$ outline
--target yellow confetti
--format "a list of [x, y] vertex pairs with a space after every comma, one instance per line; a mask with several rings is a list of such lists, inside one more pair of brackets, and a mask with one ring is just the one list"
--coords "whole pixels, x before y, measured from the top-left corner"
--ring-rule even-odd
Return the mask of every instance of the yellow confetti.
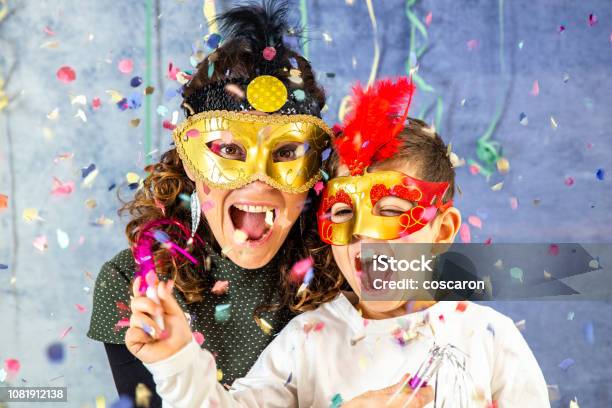
[[221, 381], [223, 378], [223, 373], [221, 369], [218, 369], [217, 372], [217, 381]]
[[140, 179], [140, 176], [136, 173], [132, 172], [128, 172], [126, 175], [127, 182], [130, 184], [138, 183]]
[[138, 383], [138, 384], [135, 390], [135, 405], [138, 407], [149, 408], [150, 404], [150, 399], [152, 395], [151, 391], [150, 391], [146, 385], [142, 383]]
[[40, 46], [40, 48], [54, 49], [59, 47], [59, 42], [57, 41], [49, 41], [42, 43]]
[[96, 408], [105, 408], [106, 406], [105, 401], [105, 397], [103, 396], [100, 396], [96, 397]]
[[23, 219], [27, 222], [40, 221], [44, 221], [39, 215], [38, 209], [34, 208], [26, 208], [25, 210], [24, 208], [22, 215]]
[[59, 115], [59, 108], [55, 107], [52, 111], [47, 114], [47, 118], [50, 120], [54, 120], [58, 119]]
[[256, 317], [258, 318], [255, 318], [256, 322], [260, 328], [265, 334], [269, 335], [272, 331], [273, 328], [271, 324], [266, 321], [265, 319]]
[[494, 191], [500, 191], [502, 188], [504, 183], [503, 182], [499, 182], [491, 187], [491, 190]]
[[496, 163], [498, 171], [502, 174], [507, 174], [510, 168], [510, 164], [508, 160], [504, 157], [502, 157]]
[[551, 273], [550, 273], [545, 270], [543, 271], [544, 275], [544, 278], [548, 280], [549, 279], [551, 279], [551, 275], [552, 277]]
[[87, 199], [85, 202], [86, 207], [90, 209], [97, 207], [97, 203], [95, 199]]
[[96, 224], [103, 226], [108, 226], [113, 224], [115, 222], [111, 219], [109, 219], [102, 215], [103, 216], [99, 217], [96, 221]]
[[113, 103], [116, 103], [122, 100], [123, 98], [122, 94], [120, 92], [113, 90], [106, 90], [105, 92], [111, 96], [111, 99]]
[[580, 408], [576, 398], [575, 399], [570, 401], [569, 408]]
[[82, 187], [86, 188], [90, 188], [92, 186], [93, 182], [97, 176], [100, 170], [96, 169], [92, 171], [85, 177], [85, 178], [82, 183]]
[[558, 125], [554, 117], [551, 116], [550, 119], [552, 128], [555, 130], [558, 128]]

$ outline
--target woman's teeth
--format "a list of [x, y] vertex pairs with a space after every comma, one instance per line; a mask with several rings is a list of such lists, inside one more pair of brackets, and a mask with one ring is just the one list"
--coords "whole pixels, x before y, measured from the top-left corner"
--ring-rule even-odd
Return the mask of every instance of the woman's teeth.
[[267, 211], [273, 212], [274, 208], [275, 207], [263, 206], [257, 206], [241, 204], [234, 204], [235, 207], [242, 211], [253, 213], [258, 213], [269, 212]]

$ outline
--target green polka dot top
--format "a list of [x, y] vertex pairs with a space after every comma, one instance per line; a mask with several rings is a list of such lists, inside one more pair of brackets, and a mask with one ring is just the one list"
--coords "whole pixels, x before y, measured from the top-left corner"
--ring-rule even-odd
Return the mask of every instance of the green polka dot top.
[[[210, 288], [217, 281], [229, 281], [229, 290], [224, 294], [216, 295], [208, 291], [201, 302], [187, 304], [183, 295], [175, 289], [174, 293], [183, 310], [190, 315], [192, 331], [201, 333], [204, 338], [202, 347], [211, 351], [216, 358], [216, 363], [222, 374], [222, 383], [230, 384], [237, 378], [245, 376], [260, 354], [277, 333], [284, 327], [293, 316], [288, 310], [284, 309], [274, 312], [263, 312], [260, 317], [273, 327], [265, 332], [252, 316], [255, 308], [263, 304], [273, 303], [277, 298], [277, 291], [279, 280], [279, 272], [274, 260], [261, 269], [244, 269], [215, 253], [211, 253], [211, 271], [206, 278]], [[93, 308], [88, 337], [106, 343], [123, 344], [130, 313], [129, 306], [130, 302], [131, 284], [136, 266], [130, 250], [126, 249], [120, 252], [112, 259], [103, 265], [97, 278], [94, 291]]]

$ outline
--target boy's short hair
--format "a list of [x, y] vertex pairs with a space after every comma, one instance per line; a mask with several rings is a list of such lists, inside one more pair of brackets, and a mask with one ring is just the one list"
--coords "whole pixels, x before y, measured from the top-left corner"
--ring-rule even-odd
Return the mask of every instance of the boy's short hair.
[[[443, 198], [443, 202], [447, 202], [453, 198], [455, 189], [455, 173], [445, 144], [441, 137], [425, 122], [418, 119], [408, 118], [405, 128], [399, 133], [400, 144], [397, 153], [391, 158], [384, 161], [371, 163], [371, 170], [382, 164], [391, 164], [409, 161], [418, 168], [418, 174], [412, 175], [424, 181], [439, 182], [449, 182], [449, 187]], [[338, 157], [334, 152], [330, 159], [328, 170], [331, 178], [337, 176], [339, 162]]]

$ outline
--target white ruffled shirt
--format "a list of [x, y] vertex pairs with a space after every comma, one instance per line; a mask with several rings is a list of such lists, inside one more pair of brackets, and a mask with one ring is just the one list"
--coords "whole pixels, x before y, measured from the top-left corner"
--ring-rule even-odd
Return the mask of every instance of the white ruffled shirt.
[[[515, 407], [550, 407], [546, 383], [538, 364], [527, 344], [512, 320], [489, 307], [467, 302], [458, 308], [455, 301], [440, 302], [423, 311], [395, 318], [379, 320], [365, 320], [345, 295], [341, 294], [334, 300], [321, 306], [316, 310], [296, 316], [266, 348], [245, 378], [235, 380], [229, 393], [217, 380], [217, 370], [213, 355], [193, 341], [175, 354], [159, 362], [145, 365], [152, 374], [165, 407], [179, 408], [206, 407], [330, 407], [333, 401], [347, 401], [367, 391], [384, 388], [398, 383], [405, 373], [415, 374], [433, 344], [451, 344], [467, 355], [467, 369], [477, 390], [477, 397], [471, 400], [471, 407], [487, 407], [495, 400], [498, 408]], [[445, 386], [438, 381], [438, 393]]]

